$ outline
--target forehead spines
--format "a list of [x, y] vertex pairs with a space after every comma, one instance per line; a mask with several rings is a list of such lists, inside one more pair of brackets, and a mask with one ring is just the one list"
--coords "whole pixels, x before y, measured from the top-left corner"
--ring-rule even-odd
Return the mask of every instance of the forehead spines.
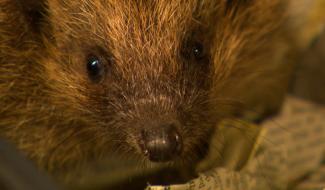
[[[182, 23], [180, 21], [178, 27], [175, 20], [180, 20], [185, 18], [183, 16], [177, 15], [179, 11], [177, 6], [166, 3], [143, 1], [138, 1], [118, 6], [118, 9], [123, 9], [123, 6], [127, 6], [127, 11], [119, 10], [118, 12], [124, 16], [115, 16], [117, 17], [126, 19], [119, 22], [107, 22], [107, 32], [102, 35], [107, 35], [107, 37], [112, 39], [114, 44], [119, 47], [113, 49], [115, 55], [119, 57], [119, 59], [124, 60], [126, 55], [129, 64], [137, 64], [139, 67], [151, 63], [151, 67], [160, 60], [159, 66], [166, 64], [174, 65], [174, 63], [170, 60], [173, 55], [175, 55], [178, 48], [180, 46], [181, 36], [185, 27], [181, 27]], [[163, 59], [166, 63], [161, 63]], [[161, 67], [156, 69], [161, 71]], [[126, 64], [125, 62], [120, 64]]]
[[157, 70], [162, 70], [161, 65], [167, 65], [175, 71], [177, 67], [177, 60], [180, 49], [184, 43], [185, 38], [193, 28], [195, 17], [203, 18], [204, 9], [209, 10], [216, 10], [210, 6], [217, 6], [217, 1], [212, 1], [206, 0], [202, 1], [192, 0], [191, 1], [179, 0], [168, 1], [162, 0], [126, 0], [122, 1], [118, 0], [107, 0], [93, 1], [87, 0], [81, 1], [73, 0], [69, 1], [65, 0], [51, 0], [48, 8], [53, 9], [52, 23], [60, 35], [59, 39], [62, 41], [69, 39], [67, 43], [71, 43], [80, 42], [80, 45], [91, 44], [102, 47], [114, 55], [116, 62], [119, 66], [127, 68], [132, 64], [142, 65], [155, 64], [158, 66]]
[[147, 28], [154, 24], [156, 29], [165, 29], [166, 26], [179, 28], [191, 19], [191, 17], [196, 5], [195, 1], [189, 1], [177, 0], [169, 2], [160, 0], [158, 1], [146, 1], [142, 0], [134, 1], [119, 1], [115, 0], [91, 1], [87, 0], [81, 1], [76, 1], [54, 0], [49, 2], [49, 7], [50, 11], [53, 15], [52, 19], [55, 19], [56, 23], [54, 24], [59, 24], [64, 23], [68, 25], [74, 25], [74, 23], [83, 24], [87, 24], [92, 27], [96, 24], [106, 24], [106, 27], [124, 27], [131, 24]]

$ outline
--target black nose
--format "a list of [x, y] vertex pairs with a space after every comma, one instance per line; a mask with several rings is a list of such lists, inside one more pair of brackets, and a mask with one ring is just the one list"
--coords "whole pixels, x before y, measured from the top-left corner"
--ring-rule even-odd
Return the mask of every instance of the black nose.
[[180, 136], [177, 131], [176, 126], [173, 124], [165, 124], [154, 128], [151, 128], [142, 132], [143, 144], [142, 148], [145, 154], [151, 161], [156, 162], [165, 162], [173, 160], [180, 152], [182, 147], [182, 144]]

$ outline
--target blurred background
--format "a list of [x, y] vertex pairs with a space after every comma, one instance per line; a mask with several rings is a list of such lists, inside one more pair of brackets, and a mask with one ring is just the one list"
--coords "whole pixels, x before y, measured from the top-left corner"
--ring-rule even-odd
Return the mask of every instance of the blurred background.
[[325, 32], [323, 32], [314, 39], [307, 50], [301, 54], [301, 58], [297, 60], [299, 60], [296, 70], [291, 88], [291, 92], [299, 97], [310, 100], [320, 103], [325, 104]]

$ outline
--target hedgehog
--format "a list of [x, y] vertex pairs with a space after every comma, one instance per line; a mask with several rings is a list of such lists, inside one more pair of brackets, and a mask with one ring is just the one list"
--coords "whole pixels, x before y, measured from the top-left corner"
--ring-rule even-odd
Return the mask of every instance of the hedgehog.
[[294, 42], [295, 34], [290, 25], [290, 8], [293, 1], [269, 0], [190, 0], [158, 1], [146, 0], [102, 0], [98, 1], [82, 0], [44, 0], [38, 1], [0, 0], [0, 136], [13, 143], [40, 168], [56, 175], [70, 172], [81, 166], [110, 157], [113, 153], [136, 159], [145, 166], [151, 163], [190, 166], [202, 159], [206, 154], [211, 136], [223, 118], [241, 118], [253, 121], [257, 121], [274, 113], [280, 108], [288, 87], [289, 81], [293, 68], [292, 56], [298, 49]]

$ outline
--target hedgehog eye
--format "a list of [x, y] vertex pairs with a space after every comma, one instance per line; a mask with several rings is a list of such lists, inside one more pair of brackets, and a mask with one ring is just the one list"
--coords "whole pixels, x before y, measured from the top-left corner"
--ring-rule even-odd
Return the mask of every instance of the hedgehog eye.
[[206, 50], [203, 44], [199, 42], [188, 42], [184, 45], [186, 46], [180, 52], [183, 58], [187, 60], [201, 61], [206, 58]]
[[95, 82], [99, 82], [103, 79], [105, 72], [104, 65], [100, 59], [96, 56], [92, 55], [89, 55], [87, 61], [87, 69], [88, 75], [91, 80]]
[[204, 56], [204, 48], [202, 44], [197, 42], [193, 45], [192, 52], [192, 53], [195, 59], [199, 60], [203, 58]]

